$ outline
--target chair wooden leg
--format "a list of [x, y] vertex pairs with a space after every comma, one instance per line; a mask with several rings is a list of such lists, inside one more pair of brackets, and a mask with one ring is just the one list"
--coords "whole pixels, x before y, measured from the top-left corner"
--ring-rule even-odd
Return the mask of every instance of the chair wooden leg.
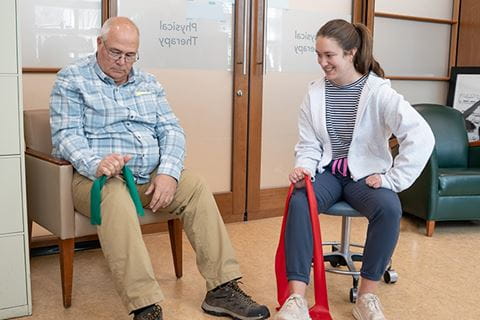
[[173, 219], [168, 221], [168, 225], [171, 247], [176, 277], [180, 279], [183, 275], [183, 269], [182, 246], [182, 223], [180, 219]]
[[433, 220], [427, 220], [426, 223], [426, 234], [428, 237], [432, 237], [435, 227], [435, 221]]
[[73, 237], [72, 239], [59, 239], [59, 246], [60, 252], [59, 259], [60, 257], [61, 278], [62, 288], [63, 304], [65, 308], [69, 308], [71, 306], [72, 294], [73, 272], [74, 241]]

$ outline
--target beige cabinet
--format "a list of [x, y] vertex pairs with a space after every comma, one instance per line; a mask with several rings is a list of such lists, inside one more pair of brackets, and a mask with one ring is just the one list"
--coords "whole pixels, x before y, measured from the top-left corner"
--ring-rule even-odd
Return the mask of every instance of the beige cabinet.
[[21, 89], [21, 72], [18, 43], [18, 2], [14, 0], [0, 0], [0, 39], [2, 46], [0, 53], [0, 175], [0, 305], [0, 319], [31, 315], [30, 273], [28, 249], [28, 231], [26, 214], [23, 142], [23, 135]]

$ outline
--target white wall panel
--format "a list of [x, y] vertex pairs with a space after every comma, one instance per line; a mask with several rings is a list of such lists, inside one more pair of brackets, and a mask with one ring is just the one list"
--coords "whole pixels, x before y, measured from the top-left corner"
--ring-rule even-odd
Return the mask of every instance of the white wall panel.
[[443, 19], [452, 19], [453, 0], [404, 0], [400, 1], [384, 0], [375, 0], [375, 11], [382, 12], [415, 16]]
[[384, 69], [387, 75], [400, 76], [421, 76], [444, 77], [448, 75], [448, 67], [450, 44], [450, 25], [439, 24], [382, 18], [375, 18], [374, 29], [374, 54]]
[[406, 100], [412, 104], [423, 103], [428, 103], [441, 104], [445, 106], [448, 89], [448, 82], [444, 81], [422, 81], [400, 80], [392, 80], [392, 86], [396, 91], [404, 96]]

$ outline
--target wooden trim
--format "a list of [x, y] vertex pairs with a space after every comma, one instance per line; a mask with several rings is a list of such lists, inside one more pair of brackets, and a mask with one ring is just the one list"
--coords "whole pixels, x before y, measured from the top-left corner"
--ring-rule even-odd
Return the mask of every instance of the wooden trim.
[[[225, 208], [220, 209], [223, 217], [232, 216], [225, 220], [235, 219], [236, 221], [240, 215], [243, 218], [245, 211], [246, 203], [247, 147], [248, 123], [248, 109], [249, 89], [248, 82], [249, 78], [248, 71], [244, 75], [244, 68], [249, 64], [249, 54], [244, 55], [244, 49], [248, 54], [249, 46], [249, 41], [248, 26], [245, 26], [245, 19], [244, 15], [245, 11], [246, 0], [235, 1], [234, 51], [233, 82], [232, 102], [233, 112], [233, 126], [232, 139], [233, 143], [232, 148], [231, 178], [232, 182], [231, 205], [230, 213], [226, 213]], [[244, 36], [248, 36], [245, 44], [244, 41]]]
[[[449, 56], [448, 78], [450, 78], [451, 74], [451, 67], [456, 65], [457, 52], [458, 38], [459, 25], [460, 24], [456, 23], [451, 25], [451, 31], [450, 47]], [[460, 15], [460, 0], [454, 0], [453, 3], [452, 18], [456, 20], [457, 21], [459, 21]]]
[[353, 19], [352, 20], [353, 23], [365, 23], [366, 17], [366, 6], [365, 1], [361, 0], [352, 0], [353, 13], [352, 14]]
[[102, 25], [110, 16], [110, 11], [109, 0], [102, 0], [101, 7], [101, 21]]
[[61, 68], [46, 68], [42, 67], [38, 68], [30, 67], [25, 67], [23, 68], [22, 69], [22, 73], [56, 73], [61, 70], [59, 69]]
[[376, 17], [390, 18], [392, 19], [403, 20], [414, 21], [432, 23], [446, 24], [450, 24], [453, 25], [458, 23], [458, 20], [441, 19], [425, 17], [414, 16], [406, 15], [396, 14], [381, 12], [375, 12], [374, 15]]
[[260, 190], [258, 200], [259, 202], [257, 207], [253, 210], [249, 212], [249, 220], [280, 216], [282, 216], [284, 212], [285, 203], [286, 197], [288, 191], [288, 187], [282, 187], [280, 188], [276, 188], [264, 189]]
[[367, 1], [366, 8], [366, 25], [372, 34], [372, 38], [373, 37], [374, 27], [374, 20], [375, 4], [375, 0], [364, 0]]
[[[256, 53], [251, 55], [252, 60], [250, 74], [250, 93], [249, 97], [248, 128], [248, 132], [247, 183], [247, 201], [246, 210], [248, 215], [252, 212], [259, 209], [260, 201], [261, 152], [262, 134], [262, 120], [263, 98], [263, 56], [261, 61], [258, 61]], [[267, 11], [266, 5], [266, 1], [254, 0], [255, 7], [254, 13], [255, 19], [251, 19], [254, 23], [252, 30], [252, 38], [257, 40], [252, 42], [253, 53], [261, 49], [257, 47], [261, 45], [263, 50], [263, 37], [265, 37], [263, 23], [263, 13]], [[261, 11], [262, 15], [260, 18], [259, 12]]]
[[114, 17], [118, 15], [118, 1], [116, 0], [104, 0], [107, 4], [108, 9], [108, 13], [105, 20], [111, 17]]
[[399, 146], [398, 141], [396, 138], [392, 137], [393, 138], [389, 139], [389, 148], [392, 149], [398, 146]]
[[469, 147], [480, 147], [480, 141], [471, 141], [473, 142], [469, 142]]
[[445, 77], [421, 76], [386, 76], [387, 79], [394, 80], [405, 80], [424, 81], [449, 81], [450, 79], [449, 77]]
[[461, 0], [461, 11], [459, 21], [460, 21], [459, 30], [456, 66], [480, 66], [480, 55], [478, 54], [480, 47], [480, 32], [478, 31], [480, 28], [480, 21], [478, 18], [480, 15], [480, 2], [477, 0]]
[[25, 154], [54, 164], [62, 166], [71, 165], [71, 163], [65, 160], [59, 159], [51, 156], [45, 153], [28, 148], [26, 148], [25, 153]]

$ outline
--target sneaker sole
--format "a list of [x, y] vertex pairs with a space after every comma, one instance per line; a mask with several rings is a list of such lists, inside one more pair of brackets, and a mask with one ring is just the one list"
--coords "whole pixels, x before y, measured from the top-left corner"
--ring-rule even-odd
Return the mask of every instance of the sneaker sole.
[[358, 320], [364, 320], [361, 315], [357, 310], [356, 308], [353, 308], [352, 313], [355, 319]]
[[231, 319], [244, 320], [259, 320], [266, 319], [270, 317], [270, 314], [263, 316], [245, 317], [237, 314], [231, 311], [221, 307], [217, 307], [208, 305], [206, 302], [203, 302], [201, 307], [203, 311], [209, 314], [216, 316], [225, 316], [233, 318]]

